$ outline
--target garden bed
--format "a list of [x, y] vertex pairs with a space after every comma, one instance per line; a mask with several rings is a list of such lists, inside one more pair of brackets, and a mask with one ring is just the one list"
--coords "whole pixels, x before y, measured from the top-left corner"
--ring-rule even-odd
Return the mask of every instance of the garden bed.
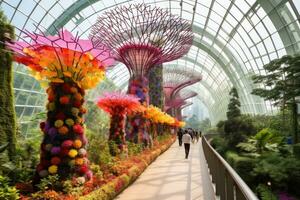
[[169, 148], [173, 144], [176, 139], [173, 135], [165, 138], [159, 142], [155, 140], [153, 147], [150, 149], [145, 149], [140, 153], [136, 155], [130, 156], [125, 159], [120, 159], [114, 162], [113, 166], [109, 166], [101, 167], [102, 174], [101, 177], [96, 174], [94, 174], [93, 180], [89, 181], [78, 187], [72, 187], [73, 184], [72, 181], [69, 182], [70, 186], [64, 185], [63, 192], [58, 192], [52, 189], [41, 192], [33, 193], [30, 197], [21, 195], [21, 199], [25, 200], [29, 199], [58, 200], [72, 200], [76, 199], [83, 200], [90, 200], [94, 199], [101, 200], [107, 200], [112, 199], [120, 193], [138, 178], [143, 172], [155, 159]]

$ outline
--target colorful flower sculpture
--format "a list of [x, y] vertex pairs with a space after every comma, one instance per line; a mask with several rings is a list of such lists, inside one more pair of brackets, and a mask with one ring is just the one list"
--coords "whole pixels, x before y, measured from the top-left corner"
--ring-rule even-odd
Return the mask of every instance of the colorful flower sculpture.
[[168, 126], [172, 126], [175, 124], [176, 120], [176, 119], [164, 112], [159, 108], [152, 105], [148, 106], [150, 107], [147, 107], [144, 113], [144, 118], [148, 119], [151, 123], [151, 127], [150, 128], [153, 133], [153, 137], [155, 138], [157, 134], [157, 126], [160, 124]]
[[[110, 114], [111, 118], [110, 128], [109, 133], [109, 140], [111, 141], [109, 144], [110, 149], [110, 153], [114, 156], [118, 155], [124, 152], [126, 153], [125, 128], [125, 122], [126, 114], [130, 114], [136, 112], [143, 112], [144, 108], [140, 103], [138, 98], [134, 96], [115, 92], [116, 93], [105, 93], [102, 97], [98, 99], [97, 104], [103, 110]], [[117, 149], [113, 148], [115, 143], [117, 145]]]
[[40, 162], [37, 167], [37, 181], [49, 175], [58, 174], [62, 180], [75, 177], [79, 180], [87, 180], [91, 178], [92, 174], [88, 167], [89, 163], [85, 148], [87, 140], [84, 134], [84, 123], [83, 116], [87, 110], [83, 107], [85, 90], [95, 87], [104, 77], [105, 66], [111, 65], [114, 61], [108, 57], [110, 52], [104, 46], [95, 48], [89, 40], [81, 40], [74, 36], [69, 32], [65, 30], [59, 32], [59, 36], [47, 36], [40, 34], [23, 32], [32, 40], [32, 43], [20, 42], [16, 42], [13, 44], [7, 44], [15, 53], [14, 60], [28, 66], [31, 70], [36, 79], [43, 83], [48, 82], [49, 86], [46, 91], [48, 95], [47, 111], [47, 120], [41, 123], [40, 127], [44, 134], [43, 140], [41, 146]]

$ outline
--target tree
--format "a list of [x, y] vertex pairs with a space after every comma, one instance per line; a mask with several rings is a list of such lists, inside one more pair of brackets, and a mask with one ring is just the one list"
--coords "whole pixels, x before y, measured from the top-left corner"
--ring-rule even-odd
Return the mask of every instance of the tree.
[[14, 30], [7, 20], [2, 11], [0, 11], [0, 42], [1, 40], [0, 47], [0, 81], [0, 146], [5, 143], [9, 143], [7, 148], [8, 152], [8, 157], [10, 161], [14, 161], [14, 158], [16, 154], [16, 121], [14, 105], [13, 81], [12, 68], [12, 55], [7, 50], [4, 42], [8, 42], [12, 40], [14, 36]]
[[237, 117], [241, 116], [240, 106], [241, 106], [239, 99], [238, 93], [236, 89], [236, 88], [233, 87], [230, 92], [229, 94], [231, 97], [231, 98], [228, 105], [227, 117], [228, 120], [233, 119]]
[[[291, 110], [292, 120], [292, 130], [294, 137], [295, 143], [298, 143], [298, 124], [297, 107], [297, 103], [296, 98], [300, 96], [300, 56], [298, 55], [294, 56], [288, 55], [279, 59], [275, 59], [268, 64], [263, 66], [268, 75], [256, 75], [253, 77], [254, 83], [264, 84], [266, 88], [258, 88], [253, 90], [252, 93], [253, 94], [260, 96], [266, 100], [269, 100], [273, 102], [275, 106], [279, 106], [282, 110], [289, 109]], [[285, 123], [285, 120], [282, 122]]]

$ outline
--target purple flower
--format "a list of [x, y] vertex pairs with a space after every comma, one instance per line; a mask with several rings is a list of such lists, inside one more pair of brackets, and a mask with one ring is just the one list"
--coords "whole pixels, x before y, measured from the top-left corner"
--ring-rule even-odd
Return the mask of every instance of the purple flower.
[[56, 133], [58, 133], [56, 128], [53, 127], [49, 129], [48, 134], [52, 139], [58, 134]]
[[61, 149], [60, 147], [52, 147], [51, 152], [51, 154], [56, 155], [60, 153]]
[[46, 121], [45, 126], [45, 128], [44, 128], [47, 133], [48, 131], [51, 127], [50, 122], [48, 121]]

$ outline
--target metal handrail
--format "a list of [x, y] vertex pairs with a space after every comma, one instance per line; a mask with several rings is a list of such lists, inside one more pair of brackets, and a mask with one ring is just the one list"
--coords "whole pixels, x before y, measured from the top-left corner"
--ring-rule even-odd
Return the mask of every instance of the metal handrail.
[[202, 145], [205, 157], [207, 161], [209, 170], [212, 177], [212, 181], [216, 186], [216, 195], [220, 196], [220, 200], [258, 200], [257, 196], [253, 192], [248, 186], [235, 171], [214, 149], [207, 140], [204, 135], [202, 138]]

